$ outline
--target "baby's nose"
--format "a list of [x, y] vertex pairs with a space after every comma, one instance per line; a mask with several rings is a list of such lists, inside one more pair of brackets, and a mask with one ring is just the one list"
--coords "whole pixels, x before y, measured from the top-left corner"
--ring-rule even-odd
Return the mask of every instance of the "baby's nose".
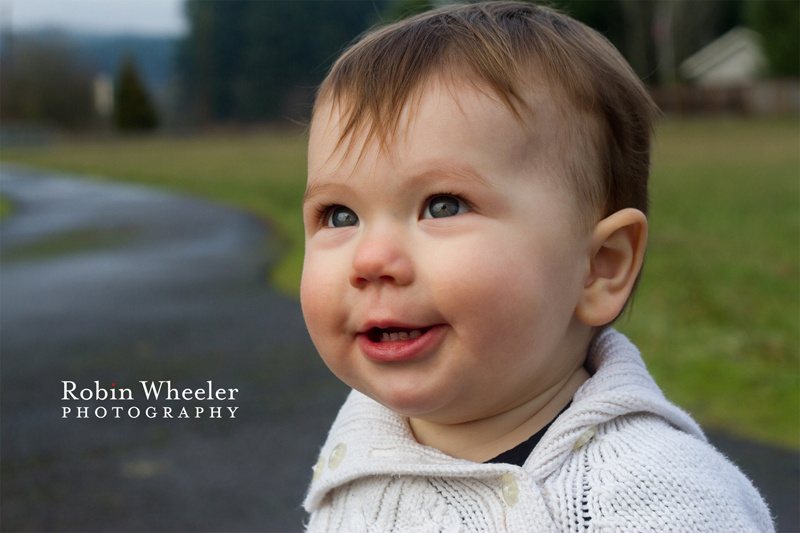
[[387, 283], [402, 286], [408, 285], [413, 281], [414, 275], [413, 263], [402, 241], [387, 234], [381, 235], [364, 235], [362, 240], [359, 244], [353, 259], [350, 281], [351, 285], [356, 288], [363, 288], [371, 284], [380, 283]]

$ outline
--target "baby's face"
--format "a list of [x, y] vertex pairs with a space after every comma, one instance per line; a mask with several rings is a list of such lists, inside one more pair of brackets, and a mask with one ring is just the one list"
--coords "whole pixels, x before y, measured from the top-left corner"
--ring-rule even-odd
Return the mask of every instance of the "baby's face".
[[310, 133], [308, 193], [303, 209], [307, 244], [300, 297], [308, 330], [325, 363], [345, 383], [399, 413], [439, 423], [458, 423], [498, 414], [526, 402], [557, 383], [580, 365], [592, 331], [573, 316], [589, 267], [589, 234], [576, 229], [574, 203], [568, 192], [552, 140], [559, 121], [545, 94], [538, 99], [534, 124], [525, 129], [497, 100], [466, 86], [457, 87], [434, 83], [424, 94], [409, 127], [395, 136], [386, 152], [373, 143], [367, 144], [359, 161], [362, 139], [350, 150], [336, 149], [340, 126], [338, 115], [323, 107], [317, 115]]

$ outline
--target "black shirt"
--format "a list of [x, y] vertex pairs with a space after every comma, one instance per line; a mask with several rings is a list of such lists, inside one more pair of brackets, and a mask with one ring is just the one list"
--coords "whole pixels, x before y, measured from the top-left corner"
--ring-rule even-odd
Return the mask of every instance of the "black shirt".
[[484, 463], [500, 463], [516, 465], [521, 467], [530, 455], [535, 447], [556, 419], [571, 406], [571, 400], [559, 414], [544, 427], [527, 440], [487, 461]]

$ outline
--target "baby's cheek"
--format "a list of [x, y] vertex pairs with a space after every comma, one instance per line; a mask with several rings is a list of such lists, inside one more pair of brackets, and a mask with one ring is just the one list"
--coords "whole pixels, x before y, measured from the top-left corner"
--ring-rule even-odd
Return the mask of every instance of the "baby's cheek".
[[332, 275], [327, 275], [320, 262], [307, 259], [303, 271], [300, 294], [303, 313], [307, 328], [315, 344], [320, 351], [330, 343], [334, 325], [342, 320], [337, 318], [338, 312], [337, 307], [342, 298], [337, 298], [336, 289]]
[[336, 320], [335, 314], [331, 312], [333, 300], [329, 300], [323, 293], [315, 291], [306, 291], [303, 297], [303, 310], [307, 328], [312, 341], [319, 355], [331, 371], [341, 379], [345, 373], [346, 357], [346, 350], [342, 342], [342, 335], [337, 325], [340, 321]]
[[514, 344], [529, 341], [535, 321], [540, 320], [545, 298], [543, 273], [537, 272], [536, 265], [514, 253], [508, 254], [497, 248], [483, 248], [483, 253], [470, 254], [449, 269], [442, 268], [435, 275], [440, 281], [434, 284], [438, 306], [449, 322], [460, 329], [462, 335], [470, 335], [476, 349], [486, 350], [498, 344]]

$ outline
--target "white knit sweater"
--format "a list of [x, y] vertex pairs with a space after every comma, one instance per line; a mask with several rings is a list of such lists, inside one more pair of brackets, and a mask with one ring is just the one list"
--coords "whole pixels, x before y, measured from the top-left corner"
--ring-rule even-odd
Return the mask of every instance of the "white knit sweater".
[[757, 531], [775, 531], [766, 504], [746, 477], [707, 442], [700, 428], [686, 413], [667, 401], [649, 374], [637, 350], [623, 335], [609, 328], [593, 343], [587, 366], [597, 370], [575, 394], [572, 405], [551, 426], [522, 467], [503, 464], [480, 464], [458, 459], [416, 442], [404, 418], [354, 390], [338, 414], [314, 471], [314, 480], [303, 505], [311, 515], [307, 531], [376, 532], [528, 532]]

